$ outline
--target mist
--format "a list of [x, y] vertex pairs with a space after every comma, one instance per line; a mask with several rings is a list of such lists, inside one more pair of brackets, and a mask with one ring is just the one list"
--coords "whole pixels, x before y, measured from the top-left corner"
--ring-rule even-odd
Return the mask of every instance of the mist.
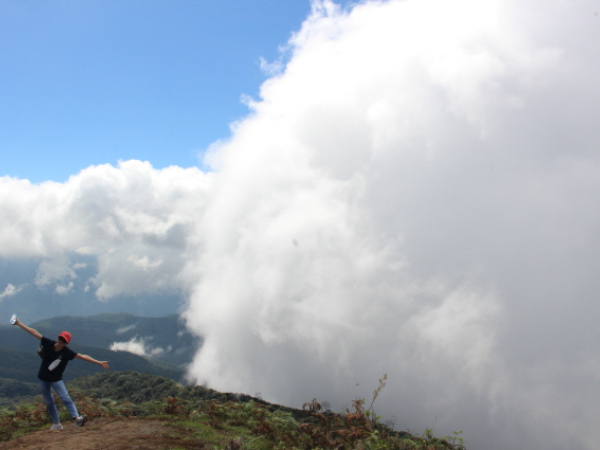
[[597, 298], [599, 177], [598, 154], [598, 98], [597, 13], [590, 4], [579, 2], [492, 2], [389, 1], [367, 2], [345, 12], [329, 2], [313, 3], [313, 13], [290, 41], [283, 56], [285, 68], [263, 85], [259, 99], [247, 101], [253, 113], [236, 125], [229, 141], [215, 144], [206, 160], [219, 175], [197, 231], [199, 251], [188, 273], [195, 283], [186, 317], [190, 327], [206, 337], [189, 373], [193, 380], [224, 390], [260, 393], [265, 399], [298, 406], [316, 397], [340, 412], [356, 397], [370, 399], [380, 377], [387, 372], [389, 382], [375, 404], [378, 414], [415, 433], [431, 427], [440, 435], [462, 430], [468, 449], [591, 448], [596, 440], [598, 363]]
[[[599, 96], [599, 6], [589, 2], [388, 0], [364, 2], [344, 9], [328, 1], [314, 1], [311, 14], [282, 50], [280, 60], [264, 64], [269, 74], [257, 99], [244, 97], [250, 114], [231, 126], [231, 136], [213, 144], [202, 160], [206, 171], [173, 167], [156, 171], [148, 162], [130, 161], [87, 168], [64, 183], [32, 183], [7, 177], [0, 178], [0, 256], [4, 258], [42, 258], [34, 283], [43, 288], [93, 290], [98, 301], [118, 303], [119, 296], [178, 291], [185, 299], [183, 316], [190, 330], [205, 339], [187, 373], [190, 380], [222, 391], [241, 392], [295, 407], [316, 398], [343, 412], [356, 397], [369, 399], [384, 373], [389, 379], [374, 406], [377, 413], [400, 429], [420, 433], [431, 427], [438, 436], [462, 430], [468, 450], [507, 450], [529, 448], [592, 450], [598, 440], [600, 345], [597, 310], [600, 226]], [[82, 282], [73, 254], [96, 258], [98, 273]], [[23, 285], [9, 280], [1, 287], [0, 302], [18, 294]]]

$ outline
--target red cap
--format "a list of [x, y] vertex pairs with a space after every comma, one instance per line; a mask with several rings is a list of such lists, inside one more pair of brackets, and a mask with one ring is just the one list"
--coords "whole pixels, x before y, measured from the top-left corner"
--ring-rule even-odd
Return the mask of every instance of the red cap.
[[61, 337], [65, 340], [67, 344], [69, 343], [72, 337], [70, 333], [66, 331], [64, 331], [59, 334], [59, 337]]

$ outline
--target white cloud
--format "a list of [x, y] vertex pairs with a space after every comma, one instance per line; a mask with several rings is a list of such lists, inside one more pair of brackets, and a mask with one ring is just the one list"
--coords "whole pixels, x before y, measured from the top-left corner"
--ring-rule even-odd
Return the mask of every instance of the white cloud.
[[[588, 359], [599, 350], [595, 300], [600, 290], [597, 278], [600, 181], [598, 115], [598, 21], [590, 4], [561, 2], [404, 0], [364, 2], [347, 13], [327, 1], [315, 3], [314, 14], [291, 40], [290, 59], [283, 71], [262, 86], [261, 99], [248, 103], [254, 113], [236, 124], [232, 138], [213, 147], [207, 160], [218, 174], [202, 220], [198, 224], [198, 263], [188, 265], [190, 279], [198, 279], [186, 317], [190, 326], [206, 339], [191, 369], [192, 378], [220, 389], [262, 393], [265, 398], [298, 405], [316, 396], [338, 408], [358, 395], [368, 396], [382, 373], [390, 375], [378, 412], [396, 415], [399, 425], [417, 431], [433, 426], [441, 434], [464, 429], [468, 448], [510, 449], [534, 447], [592, 449], [600, 434], [584, 417], [597, 417], [598, 398], [589, 394], [598, 382]], [[556, 405], [575, 413], [565, 416]]]
[[159, 347], [151, 348], [147, 343], [145, 338], [138, 338], [137, 336], [126, 342], [113, 342], [109, 348], [110, 350], [115, 351], [125, 351], [141, 356], [148, 357], [152, 357], [157, 356], [164, 353], [164, 349]]
[[127, 332], [133, 329], [137, 326], [137, 324], [133, 324], [131, 325], [122, 327], [118, 329], [117, 329], [116, 333], [118, 334], [122, 334]]
[[25, 286], [26, 285], [22, 285], [17, 287], [9, 283], [6, 287], [3, 292], [0, 293], [0, 300], [1, 302], [4, 298], [12, 296], [16, 294], [22, 290]]
[[78, 253], [97, 257], [98, 272], [92, 281], [99, 299], [108, 299], [120, 294], [135, 294], [182, 289], [178, 276], [186, 261], [186, 253], [192, 224], [199, 219], [212, 176], [193, 168], [186, 169], [171, 167], [160, 170], [153, 169], [149, 163], [137, 161], [125, 161], [114, 167], [109, 165], [93, 166], [72, 177], [65, 184], [51, 182], [34, 185], [25, 180], [0, 177], [0, 207], [3, 213], [0, 219], [0, 254], [5, 257], [24, 257], [33, 256], [46, 258], [39, 266], [36, 284], [41, 287], [56, 283], [64, 287], [76, 276], [75, 270], [82, 269], [81, 263], [71, 265], [70, 255]]
[[[269, 62], [263, 58], [260, 58], [260, 67], [262, 72], [270, 77], [278, 75], [283, 71], [284, 67], [284, 63], [279, 59], [272, 62]], [[246, 97], [242, 97], [243, 103], [248, 103], [245, 101]]]
[[55, 288], [55, 291], [59, 294], [63, 295], [69, 292], [73, 288], [74, 284], [73, 282], [69, 282], [69, 283], [63, 285], [57, 284]]
[[76, 278], [76, 275], [73, 269], [70, 265], [70, 261], [65, 256], [61, 255], [51, 259], [42, 261], [39, 266], [38, 269], [35, 282], [38, 287], [46, 286], [54, 282], [59, 281]]

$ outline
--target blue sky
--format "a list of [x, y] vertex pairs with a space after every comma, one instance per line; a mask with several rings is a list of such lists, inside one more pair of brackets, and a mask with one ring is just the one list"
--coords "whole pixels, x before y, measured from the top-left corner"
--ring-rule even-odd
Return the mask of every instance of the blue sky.
[[310, 0], [266, 0], [88, 1], [20, 1], [6, 0], [0, 3], [0, 175], [27, 179], [36, 183], [48, 180], [63, 181], [87, 166], [132, 159], [149, 160], [156, 169], [172, 165], [187, 167], [198, 164], [198, 154], [214, 141], [229, 136], [229, 123], [244, 116], [248, 111], [239, 98], [244, 94], [255, 97], [265, 77], [260, 68], [260, 57], [272, 61], [278, 57], [278, 47], [286, 42], [310, 12]]

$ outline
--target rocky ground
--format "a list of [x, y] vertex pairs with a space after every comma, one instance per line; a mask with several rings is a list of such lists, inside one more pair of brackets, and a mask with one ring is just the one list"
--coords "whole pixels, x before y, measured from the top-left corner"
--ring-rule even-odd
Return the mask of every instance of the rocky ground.
[[184, 431], [170, 425], [168, 421], [155, 419], [100, 418], [89, 422], [83, 427], [79, 428], [73, 423], [64, 424], [64, 430], [57, 431], [45, 430], [39, 431], [5, 442], [0, 442], [0, 449], [61, 450], [69, 449], [86, 450], [133, 450], [198, 449], [198, 443], [193, 443], [188, 440]]

